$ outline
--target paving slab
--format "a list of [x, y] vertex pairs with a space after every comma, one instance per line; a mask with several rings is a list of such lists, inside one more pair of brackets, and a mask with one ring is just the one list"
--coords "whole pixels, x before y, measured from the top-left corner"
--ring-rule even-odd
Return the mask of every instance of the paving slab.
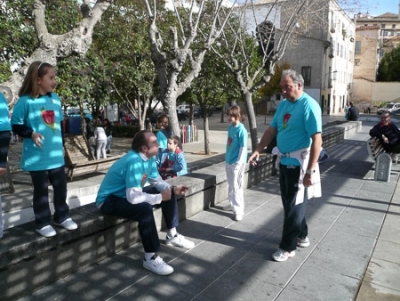
[[[374, 162], [368, 158], [365, 143], [368, 137], [368, 132], [375, 122], [365, 123], [360, 133], [328, 149], [330, 160], [321, 165], [323, 192], [323, 197], [309, 202], [307, 214], [310, 234], [311, 247], [296, 250], [296, 256], [283, 263], [274, 262], [270, 256], [277, 248], [281, 237], [283, 214], [280, 196], [278, 177], [274, 177], [245, 191], [246, 211], [242, 222], [233, 221], [231, 212], [221, 211], [221, 206], [227, 204], [227, 200], [218, 200], [217, 205], [202, 212], [181, 223], [179, 230], [182, 234], [195, 241], [196, 247], [190, 250], [185, 250], [163, 246], [160, 255], [175, 268], [175, 273], [169, 276], [157, 276], [142, 268], [142, 246], [138, 244], [120, 252], [116, 255], [54, 283], [20, 300], [175, 300], [277, 300], [281, 301], [294, 300], [359, 300], [400, 300], [400, 292], [398, 288], [400, 269], [397, 257], [400, 250], [400, 229], [398, 205], [393, 196], [400, 194], [398, 185], [399, 173], [397, 166], [393, 169], [390, 183], [373, 181]], [[163, 231], [158, 234], [163, 242], [165, 235]]]

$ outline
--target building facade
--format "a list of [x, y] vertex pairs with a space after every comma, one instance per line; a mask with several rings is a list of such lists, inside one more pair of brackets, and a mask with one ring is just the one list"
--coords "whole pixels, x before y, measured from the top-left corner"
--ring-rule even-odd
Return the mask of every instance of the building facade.
[[400, 87], [399, 83], [380, 83], [376, 82], [378, 68], [380, 59], [394, 48], [400, 46], [400, 0], [399, 3], [399, 10], [397, 14], [388, 12], [384, 14], [374, 17], [368, 14], [364, 15], [360, 13], [355, 15], [354, 18], [356, 25], [356, 40], [355, 44], [353, 92], [354, 101], [362, 107], [371, 107], [384, 101], [392, 101], [398, 98], [400, 94]]
[[[284, 62], [289, 64], [291, 68], [301, 73], [305, 81], [304, 90], [319, 102], [324, 114], [342, 114], [347, 101], [351, 100], [355, 33], [355, 24], [344, 12], [335, 0], [318, 0], [302, 11], [302, 17], [296, 16], [296, 25], [282, 57], [278, 63]], [[247, 9], [248, 21], [246, 25], [247, 31], [254, 33], [256, 26], [266, 19], [274, 24], [276, 33], [275, 44], [279, 37], [280, 32], [285, 32], [286, 26], [293, 14], [293, 1], [285, 0], [278, 1], [272, 0], [259, 0]], [[281, 98], [277, 95], [277, 99]]]

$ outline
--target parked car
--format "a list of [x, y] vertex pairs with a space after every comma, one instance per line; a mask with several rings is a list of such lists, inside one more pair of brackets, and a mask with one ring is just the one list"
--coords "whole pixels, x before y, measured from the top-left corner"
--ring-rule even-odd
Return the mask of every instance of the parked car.
[[377, 114], [380, 115], [384, 112], [387, 111], [391, 113], [400, 109], [400, 103], [387, 103], [385, 107], [381, 108], [378, 109]]
[[[202, 118], [203, 115], [201, 107], [195, 107], [193, 112], [193, 116], [196, 118]], [[208, 112], [208, 117], [211, 117], [213, 114], [213, 112], [210, 108]]]
[[[80, 109], [78, 108], [68, 108], [66, 112], [66, 115], [69, 117], [80, 117]], [[83, 109], [84, 114], [84, 118], [88, 118], [91, 122], [93, 119], [93, 117], [91, 112], [87, 109]]]
[[177, 108], [177, 110], [182, 112], [185, 113], [189, 113], [190, 109], [190, 105], [179, 105]]

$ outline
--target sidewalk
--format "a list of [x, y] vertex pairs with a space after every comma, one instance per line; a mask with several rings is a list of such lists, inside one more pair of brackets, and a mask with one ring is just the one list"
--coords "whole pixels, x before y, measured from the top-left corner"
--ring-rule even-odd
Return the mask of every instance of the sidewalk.
[[[173, 300], [300, 300], [357, 300], [386, 300], [399, 300], [400, 260], [397, 255], [400, 250], [399, 222], [400, 206], [399, 166], [394, 166], [389, 183], [373, 181], [373, 162], [368, 156], [365, 144], [371, 124], [367, 122], [363, 127], [363, 131], [327, 150], [331, 159], [321, 166], [323, 197], [309, 202], [307, 214], [311, 244], [310, 248], [296, 250], [296, 256], [283, 263], [271, 261], [271, 255], [276, 249], [280, 240], [283, 215], [279, 192], [278, 178], [274, 177], [245, 191], [246, 211], [243, 221], [234, 222], [230, 213], [215, 206], [181, 223], [179, 232], [196, 242], [196, 247], [188, 251], [162, 245], [161, 256], [175, 268], [175, 273], [169, 276], [157, 276], [142, 268], [142, 246], [138, 244], [87, 269], [69, 276], [21, 300]], [[225, 133], [213, 133], [213, 143], [222, 140], [218, 148], [213, 144], [211, 151], [224, 151]], [[165, 237], [165, 231], [159, 234], [162, 241]], [[190, 145], [186, 145], [185, 152], [190, 153]], [[221, 200], [221, 206], [226, 205], [227, 200]]]

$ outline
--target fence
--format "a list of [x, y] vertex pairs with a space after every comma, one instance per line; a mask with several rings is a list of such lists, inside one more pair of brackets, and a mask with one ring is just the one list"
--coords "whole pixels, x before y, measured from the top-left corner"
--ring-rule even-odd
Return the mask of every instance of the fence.
[[183, 144], [193, 142], [198, 141], [198, 134], [196, 125], [187, 125], [183, 124], [180, 126], [182, 142]]

